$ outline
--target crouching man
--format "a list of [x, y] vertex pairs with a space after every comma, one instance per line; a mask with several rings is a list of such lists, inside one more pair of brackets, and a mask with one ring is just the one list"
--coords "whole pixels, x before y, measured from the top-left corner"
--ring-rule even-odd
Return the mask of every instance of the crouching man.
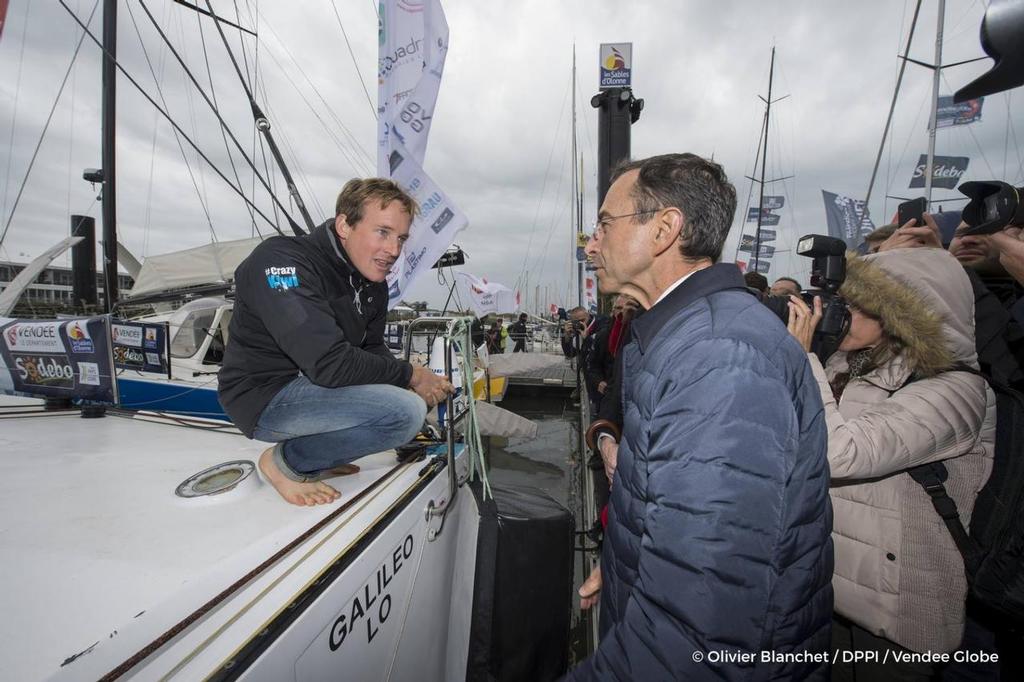
[[426, 411], [454, 390], [449, 382], [426, 369], [395, 358], [383, 342], [388, 300], [386, 276], [402, 250], [418, 207], [413, 199], [389, 179], [353, 179], [344, 186], [336, 202], [336, 217], [305, 236], [275, 237], [262, 242], [235, 271], [236, 297], [223, 364], [219, 376], [219, 398], [227, 413], [247, 437], [277, 443], [261, 455], [258, 467], [284, 499], [298, 506], [333, 502], [340, 494], [321, 479], [359, 470], [349, 461], [411, 441], [423, 424]]

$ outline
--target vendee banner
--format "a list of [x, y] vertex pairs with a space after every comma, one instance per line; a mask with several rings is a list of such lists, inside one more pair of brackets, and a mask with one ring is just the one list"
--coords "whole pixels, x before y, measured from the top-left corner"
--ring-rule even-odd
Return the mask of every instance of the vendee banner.
[[0, 357], [3, 365], [0, 369], [0, 391], [5, 393], [87, 400], [114, 404], [118, 401], [112, 353], [111, 333], [107, 316], [55, 320], [33, 320], [0, 318], [0, 333], [4, 341], [0, 344]]
[[119, 369], [161, 373], [167, 373], [169, 365], [167, 354], [167, 330], [165, 324], [131, 322], [114, 319], [111, 325], [112, 350], [115, 367]]

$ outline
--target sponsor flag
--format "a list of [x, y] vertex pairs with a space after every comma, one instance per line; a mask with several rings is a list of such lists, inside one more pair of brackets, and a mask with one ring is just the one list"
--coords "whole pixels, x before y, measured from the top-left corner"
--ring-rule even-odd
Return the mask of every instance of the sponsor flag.
[[[757, 241], [755, 235], [749, 234], [743, 234], [740, 243], [739, 250], [743, 251], [752, 252], [755, 244]], [[766, 241], [767, 242], [776, 240], [776, 232], [773, 230], [761, 230], [761, 236], [760, 240], [762, 251]]]
[[763, 198], [762, 208], [765, 210], [775, 210], [780, 209], [784, 206], [785, 202], [784, 196], [776, 196], [768, 195]]
[[[763, 210], [760, 212], [761, 218], [761, 225], [776, 226], [779, 224], [781, 216], [773, 213], [768, 210]], [[747, 217], [747, 222], [758, 222], [758, 217], [759, 213], [757, 207], [749, 207]]]
[[[758, 252], [759, 256], [759, 260], [771, 259], [774, 255], [776, 247], [773, 245], [769, 245], [762, 243], [759, 247]], [[740, 251], [747, 252], [753, 254], [754, 248], [754, 243], [752, 239], [749, 243], [745, 241], [740, 245]], [[749, 258], [753, 258], [752, 254]]]
[[[757, 272], [761, 274], [766, 274], [769, 272], [771, 264], [769, 260], [761, 260], [759, 259], [757, 263]], [[737, 260], [735, 262], [742, 274], [748, 271], [753, 271], [753, 267], [746, 261]]]
[[378, 80], [378, 175], [390, 177], [418, 201], [420, 211], [411, 228], [410, 236], [388, 277], [390, 308], [397, 304], [417, 276], [436, 262], [454, 240], [455, 234], [467, 226], [467, 218], [423, 169], [426, 146], [448, 47], [448, 26], [439, 0], [385, 0], [380, 3]]
[[863, 237], [874, 230], [874, 225], [866, 214], [864, 202], [823, 190], [822, 191], [825, 207], [829, 235], [844, 240], [848, 249], [856, 249], [863, 241]]
[[[932, 186], [936, 188], [954, 189], [966, 171], [969, 163], [969, 157], [935, 156], [933, 161]], [[925, 188], [925, 170], [927, 162], [927, 154], [922, 154], [912, 176], [909, 186], [911, 188]]]
[[969, 124], [981, 120], [982, 109], [984, 97], [968, 100], [958, 103], [954, 102], [954, 96], [940, 96], [937, 101], [936, 126], [938, 128]]
[[471, 307], [478, 318], [482, 318], [491, 313], [500, 314], [508, 314], [516, 312], [519, 306], [519, 298], [518, 293], [504, 285], [486, 280], [464, 272], [457, 272], [455, 278], [470, 301]]

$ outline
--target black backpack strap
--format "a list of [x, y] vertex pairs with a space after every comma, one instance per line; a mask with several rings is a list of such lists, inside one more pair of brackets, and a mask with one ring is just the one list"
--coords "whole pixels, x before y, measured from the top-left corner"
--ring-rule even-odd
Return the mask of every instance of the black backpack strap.
[[950, 497], [943, 483], [948, 477], [948, 471], [942, 462], [934, 462], [907, 469], [907, 473], [922, 487], [929, 496], [936, 511], [946, 525], [954, 542], [963, 558], [967, 575], [971, 576], [975, 573], [980, 562], [981, 549], [969, 535], [961, 521], [955, 501]]

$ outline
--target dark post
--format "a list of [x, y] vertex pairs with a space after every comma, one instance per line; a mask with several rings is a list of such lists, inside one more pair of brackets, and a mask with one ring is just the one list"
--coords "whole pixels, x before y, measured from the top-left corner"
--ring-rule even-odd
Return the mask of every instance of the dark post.
[[71, 235], [83, 237], [83, 241], [74, 246], [71, 254], [72, 266], [73, 304], [76, 308], [80, 306], [96, 306], [98, 302], [96, 272], [96, 256], [95, 219], [89, 216], [71, 215]]
[[612, 168], [621, 161], [630, 157], [631, 149], [631, 124], [637, 121], [643, 108], [643, 100], [634, 98], [631, 88], [609, 88], [600, 92], [591, 99], [591, 105], [599, 110], [598, 141], [598, 207], [602, 203], [610, 185], [610, 176]]
[[104, 16], [103, 39], [104, 52], [102, 76], [102, 158], [103, 182], [102, 201], [103, 235], [104, 309], [109, 314], [118, 298], [116, 215], [116, 192], [115, 188], [116, 168], [115, 130], [116, 120], [116, 46], [117, 0], [104, 0]]

